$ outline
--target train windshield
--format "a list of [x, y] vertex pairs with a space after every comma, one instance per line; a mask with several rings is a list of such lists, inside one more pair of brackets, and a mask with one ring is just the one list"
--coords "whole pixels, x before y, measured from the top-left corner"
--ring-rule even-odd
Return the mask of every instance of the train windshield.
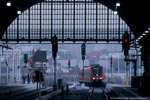
[[101, 76], [102, 73], [101, 69], [103, 68], [99, 67], [93, 67], [93, 76]]

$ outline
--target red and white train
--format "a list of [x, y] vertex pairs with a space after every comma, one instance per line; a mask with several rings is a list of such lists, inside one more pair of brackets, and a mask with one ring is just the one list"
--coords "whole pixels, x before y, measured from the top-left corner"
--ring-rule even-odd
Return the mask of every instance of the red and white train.
[[91, 66], [87, 67], [84, 68], [84, 78], [83, 77], [83, 68], [81, 69], [80, 70], [79, 77], [79, 81], [81, 84], [84, 80], [85, 84], [92, 85], [99, 85], [99, 86], [103, 85], [103, 81], [105, 80], [104, 67], [99, 65], [100, 64], [92, 64]]

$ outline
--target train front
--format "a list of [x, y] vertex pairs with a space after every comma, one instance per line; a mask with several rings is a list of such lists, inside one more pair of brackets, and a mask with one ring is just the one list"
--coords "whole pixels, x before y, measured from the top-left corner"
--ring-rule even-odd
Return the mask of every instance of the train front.
[[102, 85], [104, 80], [105, 80], [104, 69], [104, 67], [100, 66], [92, 66], [92, 84], [95, 85]]

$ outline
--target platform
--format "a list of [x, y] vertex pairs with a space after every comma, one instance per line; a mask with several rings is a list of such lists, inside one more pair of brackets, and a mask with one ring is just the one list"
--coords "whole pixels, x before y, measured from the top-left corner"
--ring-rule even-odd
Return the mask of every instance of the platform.
[[150, 100], [150, 97], [145, 96], [141, 95], [139, 89], [137, 88], [131, 88], [131, 86], [130, 85], [126, 86], [126, 85], [112, 84], [108, 84], [111, 85], [112, 89], [111, 87], [111, 91], [114, 93], [114, 97], [111, 97], [112, 100], [118, 100], [116, 99], [121, 100]]
[[36, 84], [31, 84], [33, 83], [29, 84], [14, 84], [0, 85], [0, 98], [2, 98], [6, 96], [15, 95], [19, 93], [22, 93], [28, 91], [35, 90], [36, 88]]

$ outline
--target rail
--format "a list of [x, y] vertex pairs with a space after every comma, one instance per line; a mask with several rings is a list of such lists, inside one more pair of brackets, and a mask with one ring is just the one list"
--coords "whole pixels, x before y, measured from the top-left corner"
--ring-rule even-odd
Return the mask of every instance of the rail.
[[88, 98], [88, 100], [91, 100], [94, 90], [94, 88], [92, 88], [92, 92], [91, 90], [89, 97]]
[[105, 98], [105, 100], [109, 100], [107, 95], [103, 87], [102, 89], [103, 93]]

